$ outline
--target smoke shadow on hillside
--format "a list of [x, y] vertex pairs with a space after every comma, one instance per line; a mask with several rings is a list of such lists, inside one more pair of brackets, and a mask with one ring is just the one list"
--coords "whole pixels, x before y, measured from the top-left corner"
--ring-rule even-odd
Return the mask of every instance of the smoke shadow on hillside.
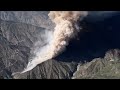
[[80, 33], [79, 34], [77, 38], [73, 40], [71, 40], [65, 51], [54, 59], [57, 59], [55, 60], [67, 62], [75, 61], [73, 62], [86, 61], [91, 61], [92, 59], [100, 57], [103, 58], [106, 52], [107, 51], [111, 49], [120, 49], [120, 14], [118, 14], [110, 18], [106, 19], [103, 21], [91, 23], [87, 22], [87, 20], [84, 20], [81, 24], [83, 28], [83, 31]]

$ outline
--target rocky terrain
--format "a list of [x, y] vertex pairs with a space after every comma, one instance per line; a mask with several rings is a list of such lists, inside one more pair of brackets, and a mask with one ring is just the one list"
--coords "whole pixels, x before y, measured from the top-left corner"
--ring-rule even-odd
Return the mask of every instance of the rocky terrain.
[[106, 53], [104, 58], [96, 58], [91, 61], [92, 62], [87, 62], [83, 64], [80, 63], [77, 67], [77, 70], [74, 74], [72, 78], [73, 79], [119, 79], [120, 77], [120, 50], [114, 49], [115, 50], [111, 50], [107, 52]]
[[[120, 14], [118, 13], [108, 15], [100, 14], [103, 15], [103, 16], [98, 18], [92, 15], [88, 16], [86, 19], [81, 22], [81, 26], [83, 27], [82, 31], [79, 34], [77, 38], [73, 39], [67, 47], [66, 51], [61, 54], [57, 57], [51, 60], [44, 62], [36, 67], [32, 70], [26, 73], [22, 74], [11, 75], [13, 74], [11, 73], [22, 71], [26, 66], [28, 62], [28, 59], [31, 54], [30, 53], [32, 47], [33, 47], [34, 43], [40, 40], [40, 47], [42, 47], [46, 42], [45, 37], [46, 39], [45, 32], [45, 31], [49, 30], [53, 30], [54, 26], [54, 25], [50, 20], [48, 17], [48, 11], [38, 11], [40, 12], [33, 11], [29, 12], [17, 11], [18, 12], [12, 11], [0, 11], [0, 65], [0, 78], [3, 79], [97, 79], [95, 78], [100, 79], [100, 78], [105, 79], [120, 78], [120, 41], [119, 43], [120, 37], [120, 33], [119, 29], [120, 29], [119, 25], [120, 21]], [[89, 17], [91, 16], [91, 17], [96, 20], [90, 21], [93, 19]], [[104, 16], [104, 20], [102, 17]]]

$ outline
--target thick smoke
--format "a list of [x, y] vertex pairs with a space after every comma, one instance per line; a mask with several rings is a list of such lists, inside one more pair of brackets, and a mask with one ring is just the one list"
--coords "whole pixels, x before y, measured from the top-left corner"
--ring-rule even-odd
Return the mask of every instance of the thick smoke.
[[[78, 32], [79, 32], [78, 20], [82, 20], [84, 16], [85, 17], [87, 15], [87, 11], [51, 11], [48, 15], [50, 18], [55, 24], [56, 25], [54, 30], [52, 34], [52, 36], [49, 40], [49, 43], [43, 47], [39, 50], [34, 52], [35, 53], [35, 57], [31, 59], [27, 66], [27, 68], [22, 72], [20, 73], [23, 73], [29, 71], [35, 67], [37, 65], [43, 62], [53, 58], [55, 57], [63, 51], [65, 50], [65, 48], [68, 44], [70, 39], [74, 37], [77, 33]], [[48, 37], [49, 39], [49, 36]]]

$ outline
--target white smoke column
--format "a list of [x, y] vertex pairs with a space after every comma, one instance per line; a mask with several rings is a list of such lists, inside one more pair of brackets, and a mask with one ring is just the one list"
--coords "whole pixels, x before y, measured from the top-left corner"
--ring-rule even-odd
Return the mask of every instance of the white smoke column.
[[55, 57], [63, 51], [68, 44], [69, 40], [75, 36], [79, 30], [79, 27], [77, 21], [83, 19], [83, 16], [84, 18], [87, 14], [87, 11], [51, 11], [48, 15], [53, 22], [54, 22], [56, 26], [53, 33], [53, 37], [49, 42], [49, 44], [48, 44], [42, 48], [43, 49], [35, 53], [36, 55], [28, 64], [27, 68], [22, 72], [20, 73], [23, 73], [29, 71], [39, 64], [43, 62], [53, 58], [54, 57]]

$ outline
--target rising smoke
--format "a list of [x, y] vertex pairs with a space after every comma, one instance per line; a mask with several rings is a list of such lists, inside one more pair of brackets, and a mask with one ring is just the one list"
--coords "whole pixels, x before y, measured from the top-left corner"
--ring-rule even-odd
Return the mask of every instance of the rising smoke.
[[[29, 62], [27, 66], [23, 72], [20, 73], [24, 73], [33, 69], [34, 67], [43, 62], [53, 58], [56, 57], [56, 56], [64, 51], [66, 46], [68, 45], [70, 39], [74, 37], [75, 37], [76, 34], [80, 31], [79, 28], [78, 24], [78, 20], [82, 20], [84, 16], [85, 17], [87, 15], [87, 11], [50, 11], [50, 13], [48, 15], [50, 18], [55, 24], [56, 25], [52, 34], [52, 36], [49, 40], [49, 43], [43, 47], [39, 50], [40, 49], [36, 49], [39, 51], [34, 50], [35, 57], [32, 58]], [[50, 34], [48, 37], [49, 39]]]

